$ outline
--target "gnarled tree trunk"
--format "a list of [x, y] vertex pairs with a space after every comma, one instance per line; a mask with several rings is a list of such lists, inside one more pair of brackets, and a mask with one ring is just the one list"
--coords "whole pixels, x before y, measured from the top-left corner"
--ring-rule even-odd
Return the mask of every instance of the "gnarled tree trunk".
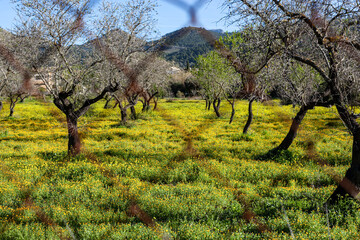
[[158, 98], [156, 97], [152, 98], [154, 99], [154, 104], [153, 111], [157, 109], [158, 102]]
[[131, 116], [132, 118], [136, 118], [136, 112], [134, 107], [136, 104], [138, 100], [138, 96], [137, 95], [132, 98], [130, 97], [124, 98], [130, 103], [123, 105], [122, 100], [118, 97], [114, 95], [115, 98], [119, 107], [121, 115], [121, 122], [122, 124], [126, 124], [127, 120], [127, 109], [130, 108], [131, 110], [132, 115]]
[[18, 101], [20, 97], [21, 96], [12, 97], [14, 96], [10, 97], [10, 112], [9, 116], [12, 117], [14, 112], [14, 107], [15, 109], [16, 104]]
[[54, 96], [54, 103], [66, 116], [68, 131], [68, 151], [69, 155], [75, 156], [81, 152], [81, 142], [80, 137], [78, 131], [77, 123], [79, 118], [86, 113], [91, 105], [97, 102], [102, 99], [107, 92], [115, 92], [118, 88], [118, 83], [114, 86], [110, 85], [104, 88], [100, 94], [94, 98], [90, 99], [86, 99], [83, 103], [81, 107], [76, 110], [74, 106], [76, 105], [71, 102], [68, 98], [74, 94], [75, 84], [69, 91], [60, 92], [58, 96]]
[[149, 108], [148, 103], [146, 99], [142, 100], [140, 100], [142, 103], [143, 104], [142, 111], [143, 112], [147, 111]]
[[[127, 121], [127, 109], [123, 107], [121, 109], [120, 107], [121, 116], [121, 120], [122, 124], [125, 124]], [[121, 106], [121, 104], [118, 105]]]
[[110, 103], [113, 97], [110, 97], [106, 99], [105, 98], [106, 102], [104, 106], [104, 109], [106, 109], [110, 108], [109, 102]]
[[205, 99], [206, 103], [205, 110], [210, 110], [211, 106], [211, 100], [206, 97]]
[[217, 117], [220, 117], [221, 116], [219, 112], [220, 102], [221, 104], [221, 99], [219, 98], [215, 98], [213, 101], [213, 107]]
[[136, 111], [135, 106], [137, 103], [138, 99], [138, 95], [133, 95], [135, 96], [129, 97], [131, 96], [127, 97], [128, 103], [129, 101], [129, 106], [127, 107], [130, 107], [131, 115], [131, 119], [135, 120], [137, 119], [137, 115]]
[[[148, 94], [145, 95], [149, 96], [148, 99], [144, 98], [145, 105], [143, 105], [143, 107], [142, 111], [149, 111], [150, 109], [150, 102], [154, 97], [155, 99], [155, 96], [159, 93], [157, 92], [153, 93], [152, 95]], [[154, 101], [155, 103], [155, 100]]]
[[356, 198], [359, 193], [360, 185], [360, 125], [356, 121], [357, 116], [352, 115], [346, 108], [338, 104], [336, 107], [340, 117], [352, 134], [353, 136], [352, 160], [350, 167], [346, 172], [345, 176], [328, 200], [330, 204], [334, 203], [339, 200], [339, 198], [347, 195], [347, 194], [354, 198]]
[[126, 124], [127, 120], [127, 110], [129, 106], [130, 105], [126, 106], [123, 106], [123, 105], [120, 99], [116, 97], [115, 97], [117, 101], [117, 103], [119, 107], [121, 115], [121, 122], [122, 124]]
[[291, 145], [296, 136], [300, 125], [308, 110], [314, 108], [314, 105], [311, 105], [307, 106], [301, 106], [301, 107], [299, 111], [295, 117], [292, 122], [292, 124], [288, 133], [279, 146], [270, 151], [274, 152], [277, 152], [283, 150], [287, 150]]
[[231, 116], [230, 117], [229, 123], [230, 125], [233, 121], [235, 113], [235, 102], [236, 98], [234, 95], [232, 100], [231, 100], [227, 98], [226, 98], [227, 100], [230, 104], [232, 108]]
[[232, 110], [229, 122], [230, 125], [233, 121], [235, 113], [235, 108], [234, 104], [230, 105], [232, 106]]
[[252, 104], [255, 99], [256, 98], [251, 98], [249, 99], [248, 112], [248, 118], [246, 123], [243, 129], [243, 134], [246, 134], [251, 124], [253, 119]]
[[20, 96], [20, 103], [23, 103], [26, 98], [30, 96], [28, 95], [23, 95], [25, 96]]
[[132, 106], [130, 107], [131, 113], [131, 117], [134, 121], [135, 120], [137, 119], [137, 115], [136, 110], [134, 106]]
[[75, 156], [81, 152], [81, 143], [80, 136], [79, 136], [77, 124], [78, 118], [72, 114], [67, 114], [66, 116], [68, 131], [68, 151], [69, 155]]

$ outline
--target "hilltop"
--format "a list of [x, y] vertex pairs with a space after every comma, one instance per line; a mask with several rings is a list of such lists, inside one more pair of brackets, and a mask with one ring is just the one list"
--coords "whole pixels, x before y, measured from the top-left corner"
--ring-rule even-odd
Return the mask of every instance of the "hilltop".
[[[213, 46], [209, 42], [209, 38], [216, 39], [216, 40], [225, 35], [225, 33], [220, 29], [206, 31], [206, 30], [202, 28], [190, 27], [186, 27], [164, 35], [160, 40], [156, 41], [161, 44], [166, 46], [163, 52], [163, 56], [166, 60], [175, 62], [181, 67], [185, 68], [189, 62], [189, 66], [194, 66], [196, 57], [200, 55], [205, 54], [213, 50]], [[207, 32], [205, 36], [200, 33]]]

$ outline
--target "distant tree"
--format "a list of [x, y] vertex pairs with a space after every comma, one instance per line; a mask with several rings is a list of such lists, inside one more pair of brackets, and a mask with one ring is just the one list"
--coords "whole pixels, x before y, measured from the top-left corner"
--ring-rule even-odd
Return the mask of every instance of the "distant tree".
[[[266, 97], [266, 93], [271, 87], [271, 85], [267, 78], [261, 77], [257, 77], [257, 75], [261, 76], [260, 72], [266, 67], [267, 61], [273, 57], [274, 53], [265, 48], [263, 49], [255, 49], [252, 44], [247, 44], [245, 40], [255, 36], [262, 39], [261, 33], [259, 33], [251, 27], [238, 33], [228, 34], [217, 41], [215, 45], [217, 50], [221, 57], [227, 60], [229, 64], [237, 74], [239, 78], [238, 82], [229, 89], [233, 96], [233, 102], [232, 106], [234, 114], [234, 104], [235, 98], [247, 99], [249, 101], [248, 110], [248, 119], [243, 129], [243, 133], [246, 134], [252, 122], [253, 117], [252, 104], [255, 100], [263, 101]], [[233, 114], [230, 122], [231, 123], [233, 116]]]
[[[255, 77], [255, 73], [247, 72], [243, 69], [240, 70], [234, 66], [234, 58], [227, 56], [232, 54], [226, 46], [225, 48], [224, 40], [220, 40], [218, 47], [222, 51], [218, 52], [214, 51], [205, 56], [199, 56], [197, 59], [197, 63], [196, 67], [193, 71], [195, 78], [196, 84], [200, 86], [199, 93], [202, 95], [206, 102], [206, 109], [210, 109], [211, 103], [217, 116], [220, 117], [219, 107], [222, 99], [225, 99], [231, 105], [232, 109], [229, 124], [233, 122], [235, 111], [235, 105], [236, 99], [249, 99], [249, 113], [247, 122], [244, 127], [243, 133], [247, 133], [253, 117], [252, 110], [252, 104], [255, 99], [264, 99], [265, 92], [265, 88], [260, 85], [260, 82], [256, 87]], [[238, 59], [235, 64], [239, 64]], [[224, 53], [225, 49], [226, 47], [226, 53]]]
[[0, 88], [1, 95], [9, 99], [10, 103], [10, 110], [9, 117], [13, 116], [14, 110], [17, 103], [25, 98], [29, 96], [29, 93], [24, 90], [23, 87], [23, 80], [20, 76], [20, 75], [8, 69], [7, 71], [2, 71], [4, 84], [3, 85], [1, 90]]
[[155, 58], [152, 53], [145, 53], [149, 48], [147, 41], [154, 31], [155, 19], [154, 20], [156, 2], [152, 0], [131, 0], [124, 3], [110, 2], [104, 2], [100, 7], [99, 14], [102, 20], [93, 22], [94, 30], [102, 37], [98, 39], [96, 44], [111, 56], [98, 65], [98, 70], [104, 79], [112, 79], [121, 86], [112, 95], [116, 100], [121, 113], [121, 123], [127, 123], [127, 110], [131, 108], [132, 117], [136, 119], [135, 105], [138, 103], [139, 97], [144, 97], [146, 107], [151, 99], [147, 89], [143, 86], [141, 77], [147, 69], [152, 69], [153, 61]]
[[[0, 96], [7, 98], [10, 102], [10, 110], [9, 117], [13, 116], [14, 110], [16, 105], [19, 101], [23, 101], [29, 94], [23, 86], [23, 81], [21, 73], [18, 69], [14, 68], [7, 58], [3, 56], [0, 62], [0, 74], [1, 78], [0, 87]], [[8, 32], [2, 31], [0, 37], [0, 41], [3, 46], [6, 50], [15, 54], [19, 53], [22, 50], [19, 50], [19, 43], [15, 36]], [[1, 104], [0, 104], [2, 109], [2, 102]]]
[[200, 93], [206, 101], [206, 108], [208, 108], [212, 105], [217, 117], [221, 116], [219, 111], [221, 102], [225, 97], [227, 88], [228, 90], [231, 83], [235, 79], [233, 75], [234, 71], [231, 67], [226, 64], [226, 58], [225, 60], [218, 54], [214, 50], [205, 56], [198, 56], [197, 61], [196, 67], [192, 71], [195, 77], [195, 81], [200, 87]]
[[150, 107], [150, 103], [153, 99], [154, 105], [154, 111], [157, 107], [157, 100], [158, 96], [164, 96], [168, 92], [169, 84], [169, 76], [167, 72], [171, 67], [171, 64], [163, 59], [158, 57], [154, 55], [151, 59], [151, 61], [146, 65], [145, 69], [137, 69], [142, 73], [138, 77], [138, 81], [143, 90], [142, 96], [144, 100], [143, 105], [143, 110], [148, 110]]

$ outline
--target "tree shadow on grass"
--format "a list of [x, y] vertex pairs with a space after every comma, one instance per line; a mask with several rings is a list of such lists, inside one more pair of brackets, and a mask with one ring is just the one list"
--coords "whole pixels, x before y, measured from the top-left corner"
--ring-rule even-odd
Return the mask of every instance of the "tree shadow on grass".
[[293, 163], [301, 157], [296, 153], [289, 150], [281, 150], [273, 149], [263, 154], [258, 154], [254, 156], [254, 160], [255, 159], [262, 161], [273, 161], [273, 162], [285, 164], [286, 163]]
[[121, 123], [112, 124], [111, 123], [110, 128], [122, 128], [129, 129], [135, 127], [133, 126], [137, 126], [133, 123], [128, 123], [130, 122], [123, 123], [119, 122]]

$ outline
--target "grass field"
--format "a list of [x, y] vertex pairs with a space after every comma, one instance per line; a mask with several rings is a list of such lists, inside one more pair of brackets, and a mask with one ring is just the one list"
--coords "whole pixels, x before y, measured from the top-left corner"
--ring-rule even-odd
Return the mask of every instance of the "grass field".
[[[336, 114], [335, 109], [318, 108], [309, 112], [303, 122], [298, 135], [290, 149], [270, 158], [265, 155], [269, 150], [278, 145], [286, 134], [297, 110], [289, 106], [281, 106], [276, 102], [264, 104], [254, 103], [254, 120], [248, 135], [241, 134], [247, 117], [247, 102], [238, 102], [233, 124], [228, 125], [230, 106], [222, 106], [223, 117], [218, 119], [212, 111], [205, 111], [204, 102], [195, 100], [162, 100], [159, 104], [159, 110], [139, 115], [140, 119], [131, 122], [126, 126], [121, 126], [119, 109], [102, 109], [103, 103], [94, 106], [80, 121], [79, 126], [85, 153], [73, 158], [67, 157], [67, 131], [64, 115], [51, 103], [28, 100], [16, 106], [14, 116], [9, 119], [7, 103], [0, 113], [0, 239], [292, 239], [359, 239], [360, 217], [357, 203], [345, 200], [338, 205], [329, 208], [323, 204], [336, 187], [335, 176], [343, 176], [351, 161], [351, 138]], [[319, 165], [319, 160], [326, 161], [328, 165]]]

